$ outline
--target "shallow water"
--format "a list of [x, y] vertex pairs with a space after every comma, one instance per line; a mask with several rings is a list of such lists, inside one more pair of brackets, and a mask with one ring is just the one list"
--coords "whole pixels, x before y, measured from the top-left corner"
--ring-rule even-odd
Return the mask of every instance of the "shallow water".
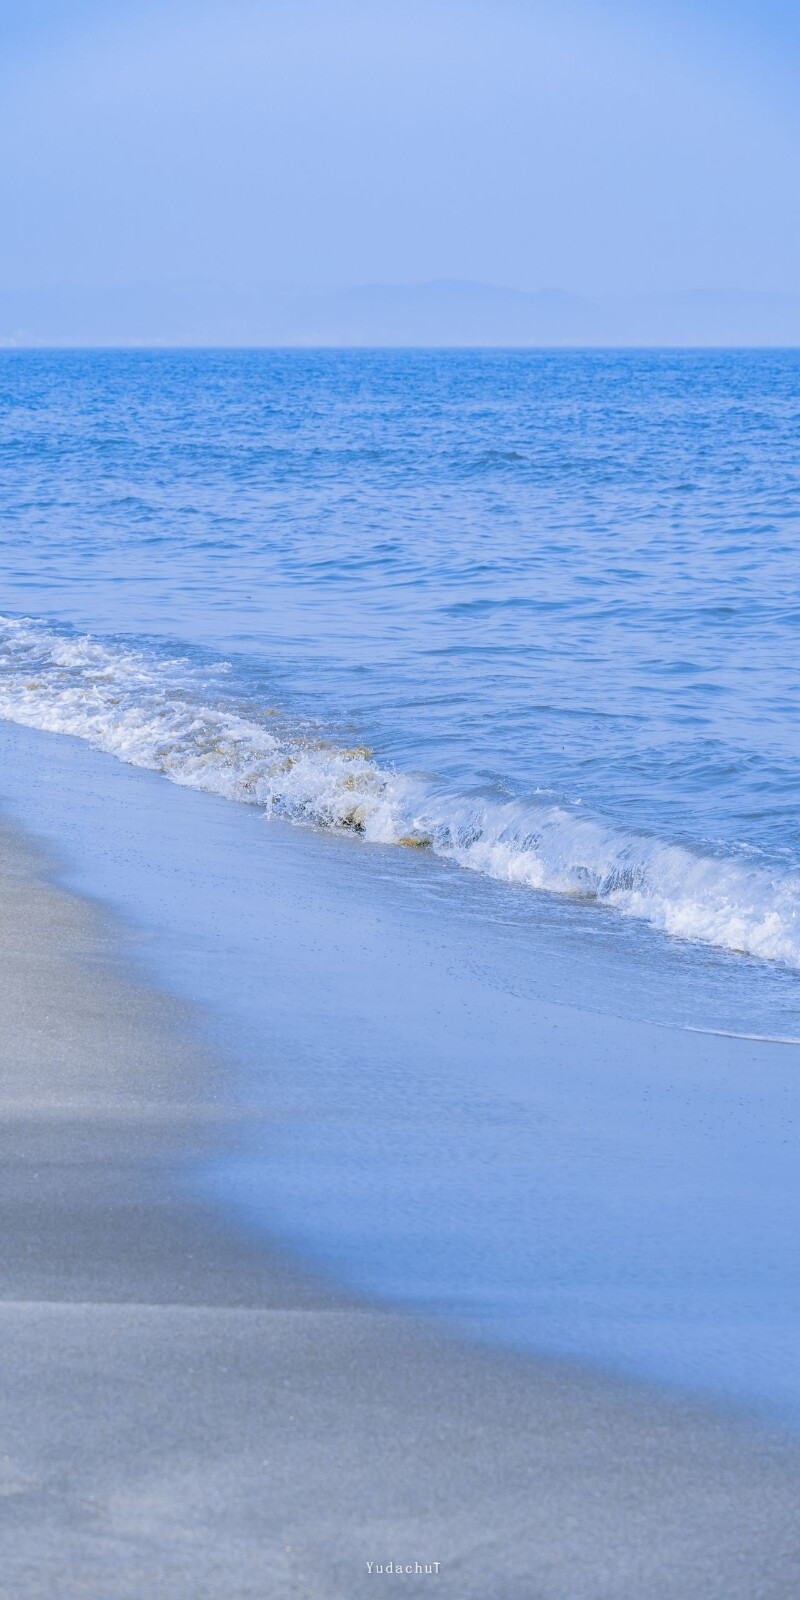
[[205, 1036], [229, 1066], [228, 1094], [249, 1109], [235, 1148], [184, 1179], [249, 1229], [265, 1229], [310, 1265], [372, 1299], [424, 1310], [471, 1335], [713, 1397], [796, 1428], [800, 1425], [800, 1238], [796, 1229], [797, 1173], [795, 1130], [800, 1122], [800, 1048], [686, 1034], [582, 1011], [579, 971], [570, 1007], [539, 997], [554, 963], [534, 926], [486, 917], [487, 905], [503, 888], [418, 853], [404, 862], [400, 852], [277, 823], [266, 829], [255, 811], [179, 786], [90, 749], [85, 742], [6, 725], [0, 729], [3, 798], [15, 817], [50, 843], [66, 883], [113, 905], [129, 926], [130, 952], [149, 974], [198, 1007]]

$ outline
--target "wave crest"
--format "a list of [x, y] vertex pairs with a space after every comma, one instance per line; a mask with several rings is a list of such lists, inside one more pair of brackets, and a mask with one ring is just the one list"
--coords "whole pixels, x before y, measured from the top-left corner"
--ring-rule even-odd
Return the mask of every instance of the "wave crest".
[[431, 849], [439, 856], [500, 881], [599, 903], [669, 934], [800, 968], [800, 875], [771, 864], [752, 850], [726, 851], [625, 830], [580, 806], [538, 795], [515, 803], [442, 791], [428, 780], [382, 768], [363, 746], [344, 747], [308, 726], [288, 723], [276, 709], [236, 701], [219, 667], [216, 682], [185, 658], [64, 633], [36, 621], [0, 618], [0, 715], [6, 720], [78, 737], [130, 764], [161, 772], [173, 782], [260, 807], [293, 822], [356, 834], [375, 842]]

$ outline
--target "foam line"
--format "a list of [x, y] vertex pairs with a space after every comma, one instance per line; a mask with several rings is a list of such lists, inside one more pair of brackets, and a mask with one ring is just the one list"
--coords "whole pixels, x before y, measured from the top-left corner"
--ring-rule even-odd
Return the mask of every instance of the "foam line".
[[238, 699], [224, 663], [212, 671], [183, 656], [153, 647], [98, 640], [33, 620], [0, 618], [0, 715], [11, 722], [78, 737], [130, 764], [159, 771], [172, 781], [254, 806], [298, 824], [351, 833], [380, 843], [427, 848], [462, 867], [508, 883], [596, 902], [675, 937], [693, 940], [800, 968], [800, 874], [751, 849], [726, 850], [698, 841], [672, 840], [625, 828], [582, 806], [541, 794], [506, 802], [443, 791], [431, 780], [381, 767], [362, 746], [348, 747], [254, 699]]

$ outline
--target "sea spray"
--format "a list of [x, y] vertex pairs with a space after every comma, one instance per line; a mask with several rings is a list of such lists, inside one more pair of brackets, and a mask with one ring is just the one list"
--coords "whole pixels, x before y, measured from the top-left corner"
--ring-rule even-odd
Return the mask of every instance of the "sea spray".
[[627, 828], [582, 804], [543, 791], [508, 801], [482, 792], [459, 793], [428, 776], [399, 772], [375, 760], [365, 745], [348, 744], [284, 709], [236, 694], [228, 662], [197, 661], [184, 652], [86, 636], [34, 619], [0, 618], [0, 716], [34, 728], [78, 737], [128, 763], [160, 772], [173, 782], [248, 804], [297, 824], [349, 833], [373, 842], [429, 850], [463, 868], [512, 884], [606, 906], [677, 938], [693, 940], [800, 968], [800, 873], [752, 848], [715, 845], [712, 841], [667, 838]]

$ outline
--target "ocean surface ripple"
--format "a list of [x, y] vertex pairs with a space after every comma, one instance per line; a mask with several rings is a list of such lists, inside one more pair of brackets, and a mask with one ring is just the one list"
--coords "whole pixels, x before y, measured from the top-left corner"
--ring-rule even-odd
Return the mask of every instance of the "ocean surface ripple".
[[11, 351], [0, 354], [0, 590], [4, 615], [0, 704], [4, 717], [81, 737], [123, 759], [300, 823], [421, 849], [497, 881], [615, 912], [618, 924], [725, 951], [792, 973], [800, 964], [800, 665], [796, 560], [800, 537], [800, 352]]

